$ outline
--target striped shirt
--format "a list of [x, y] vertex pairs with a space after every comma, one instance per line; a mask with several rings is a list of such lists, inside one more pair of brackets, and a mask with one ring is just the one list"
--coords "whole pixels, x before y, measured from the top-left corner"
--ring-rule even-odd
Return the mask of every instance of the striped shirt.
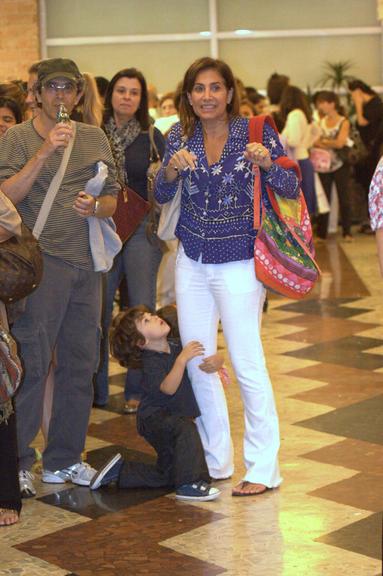
[[[78, 268], [92, 270], [93, 266], [89, 243], [88, 220], [78, 215], [73, 206], [78, 193], [84, 190], [86, 182], [96, 174], [96, 162], [103, 161], [108, 167], [109, 173], [101, 195], [117, 195], [119, 187], [115, 179], [116, 175], [115, 167], [108, 141], [103, 131], [99, 128], [82, 123], [76, 123], [76, 136], [66, 172], [39, 240], [43, 252], [52, 256], [57, 257]], [[42, 146], [44, 140], [35, 130], [31, 120], [10, 128], [0, 140], [0, 183], [18, 173]], [[50, 183], [59, 168], [64, 150], [60, 147], [48, 158], [27, 195], [17, 206], [24, 223], [32, 230]]]

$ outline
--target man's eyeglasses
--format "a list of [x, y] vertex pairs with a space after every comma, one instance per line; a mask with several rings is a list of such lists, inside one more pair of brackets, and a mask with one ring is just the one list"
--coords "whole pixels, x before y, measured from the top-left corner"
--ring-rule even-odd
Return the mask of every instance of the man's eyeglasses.
[[77, 87], [73, 83], [69, 82], [62, 83], [51, 81], [47, 81], [43, 86], [44, 90], [49, 93], [57, 93], [58, 91], [62, 91], [63, 93], [68, 95], [72, 94], [76, 91]]

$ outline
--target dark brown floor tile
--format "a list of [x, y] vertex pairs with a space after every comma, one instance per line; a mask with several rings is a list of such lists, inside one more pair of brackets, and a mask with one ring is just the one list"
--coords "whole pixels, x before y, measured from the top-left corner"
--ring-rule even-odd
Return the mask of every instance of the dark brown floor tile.
[[292, 375], [309, 379], [322, 381], [329, 384], [335, 382], [340, 386], [347, 386], [347, 384], [351, 382], [355, 384], [359, 383], [362, 387], [370, 385], [377, 389], [383, 386], [383, 378], [382, 374], [374, 373], [369, 370], [364, 370], [344, 365], [338, 365], [327, 362], [295, 370], [288, 373]]
[[323, 317], [324, 318], [340, 318], [347, 319], [365, 312], [369, 312], [371, 310], [364, 308], [351, 308], [342, 305], [353, 302], [359, 299], [351, 298], [340, 298], [336, 300], [331, 300], [327, 299], [321, 300], [306, 299], [301, 301], [292, 302], [278, 307], [278, 310], [283, 310], [291, 312], [296, 312], [300, 314], [306, 314]]
[[318, 450], [303, 454], [302, 457], [310, 459], [319, 462], [336, 465], [355, 470], [371, 474], [383, 474], [383, 446], [353, 439], [347, 439], [332, 445], [326, 446]]
[[154, 501], [123, 511], [108, 515], [101, 518], [18, 545], [18, 549], [75, 573], [79, 576], [119, 576], [127, 574], [137, 576], [180, 574], [191, 576], [211, 576], [221, 574], [226, 571], [218, 566], [178, 553], [158, 544], [162, 541], [223, 518], [222, 514], [177, 502], [169, 498], [160, 498]]
[[118, 414], [123, 414], [124, 407], [125, 403], [125, 399], [124, 394], [122, 391], [121, 393], [110, 395], [107, 404], [102, 408], [112, 412], [114, 412]]
[[361, 520], [317, 539], [317, 541], [374, 558], [382, 559], [382, 513], [377, 513]]
[[98, 490], [93, 491], [86, 487], [77, 486], [69, 489], [50, 494], [38, 499], [47, 504], [73, 512], [89, 518], [95, 519], [110, 513], [119, 511], [151, 501], [170, 493], [173, 489], [120, 489], [115, 486], [102, 487]]
[[310, 315], [305, 315], [301, 317], [297, 317], [297, 323], [295, 318], [287, 319], [280, 323], [285, 323], [291, 326], [299, 326], [308, 328], [295, 333], [291, 333], [286, 336], [281, 336], [280, 339], [286, 339], [301, 342], [314, 343], [330, 341], [335, 341], [341, 338], [363, 332], [377, 326], [377, 324], [369, 324], [356, 321], [340, 319], [341, 318], [320, 318]]
[[382, 345], [382, 341], [378, 339], [360, 336], [348, 336], [332, 342], [321, 342], [295, 351], [285, 352], [286, 356], [313, 360], [324, 363], [329, 362], [335, 364], [350, 366], [358, 369], [371, 370], [377, 370], [383, 367], [383, 355], [371, 353], [366, 354], [365, 351]]
[[356, 296], [360, 297], [369, 295], [369, 292], [363, 281], [346, 256], [340, 244], [336, 238], [328, 238], [325, 244], [316, 246], [316, 259], [320, 267], [323, 274], [321, 279], [313, 292], [312, 297], [323, 298], [324, 294], [327, 298], [354, 297]]
[[373, 512], [377, 512], [383, 510], [382, 474], [374, 474], [360, 473], [350, 478], [324, 486], [309, 493], [311, 495], [315, 496], [365, 510], [369, 510]]
[[337, 408], [350, 405], [364, 400], [365, 399], [379, 395], [383, 392], [383, 382], [381, 381], [377, 384], [367, 384], [360, 382], [356, 376], [347, 383], [338, 383], [336, 380], [336, 373], [334, 375], [330, 385], [317, 387], [310, 390], [293, 395], [292, 398], [298, 399], [304, 401], [322, 404]]
[[349, 406], [343, 407], [315, 417], [302, 421], [296, 423], [296, 425], [306, 427], [328, 433], [378, 444], [383, 444], [383, 428], [382, 424], [383, 404], [383, 394]]
[[154, 454], [154, 450], [150, 446], [142, 437], [138, 435], [136, 427], [136, 419], [135, 415], [124, 415], [96, 424], [91, 424], [88, 430], [88, 434], [93, 437], [109, 442], [112, 444], [123, 446], [142, 452], [150, 454]]

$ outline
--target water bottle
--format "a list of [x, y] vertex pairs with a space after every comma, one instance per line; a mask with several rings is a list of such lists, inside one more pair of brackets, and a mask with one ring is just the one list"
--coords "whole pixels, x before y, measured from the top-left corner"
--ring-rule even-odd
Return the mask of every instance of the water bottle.
[[66, 108], [64, 104], [62, 102], [59, 107], [59, 109], [56, 116], [56, 122], [59, 123], [63, 122], [64, 123], [70, 123], [70, 117]]

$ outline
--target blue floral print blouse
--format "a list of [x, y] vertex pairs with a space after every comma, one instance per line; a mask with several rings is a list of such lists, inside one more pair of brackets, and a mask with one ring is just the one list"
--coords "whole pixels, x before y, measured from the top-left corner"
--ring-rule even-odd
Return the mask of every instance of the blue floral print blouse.
[[[201, 123], [197, 122], [193, 136], [185, 141], [182, 137], [181, 123], [174, 125], [169, 135], [163, 165], [156, 178], [155, 197], [160, 204], [168, 202], [173, 198], [182, 178], [182, 194], [180, 218], [176, 230], [176, 235], [182, 243], [186, 255], [196, 261], [200, 260], [204, 263], [222, 263], [250, 259], [254, 257], [254, 242], [257, 232], [253, 227], [253, 195], [254, 177], [251, 163], [243, 157], [248, 141], [248, 119], [236, 117], [230, 121], [228, 138], [219, 161], [209, 166], [206, 157]], [[269, 185], [275, 193], [288, 198], [295, 198], [298, 194], [298, 179], [293, 169], [286, 170], [274, 163], [268, 172], [261, 170], [262, 188], [262, 195], [264, 202], [268, 202], [265, 184]], [[198, 157], [196, 170], [185, 169], [174, 182], [169, 183], [165, 181], [164, 170], [173, 154], [183, 146]], [[285, 154], [276, 132], [265, 122], [263, 136], [263, 145], [269, 149], [272, 161]]]

